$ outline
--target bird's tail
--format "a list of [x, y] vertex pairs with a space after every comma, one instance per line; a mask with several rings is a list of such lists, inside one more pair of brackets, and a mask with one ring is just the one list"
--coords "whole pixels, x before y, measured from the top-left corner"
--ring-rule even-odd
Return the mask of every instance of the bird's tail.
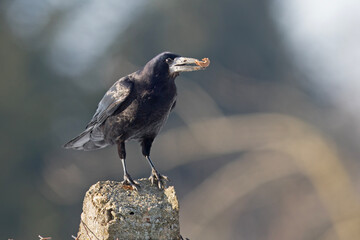
[[87, 128], [86, 130], [76, 137], [71, 140], [62, 147], [69, 149], [82, 150], [88, 151], [103, 148], [109, 145], [103, 140], [98, 139], [95, 141], [91, 138], [92, 128]]

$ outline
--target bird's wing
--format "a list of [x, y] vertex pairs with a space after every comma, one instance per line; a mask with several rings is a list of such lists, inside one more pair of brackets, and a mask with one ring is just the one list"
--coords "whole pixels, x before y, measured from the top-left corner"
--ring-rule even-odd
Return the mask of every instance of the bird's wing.
[[133, 86], [133, 83], [128, 76], [120, 79], [116, 82], [114, 84], [106, 93], [100, 102], [99, 101], [98, 107], [92, 119], [86, 127], [87, 128], [96, 125], [100, 125], [119, 108], [119, 107], [127, 98], [130, 94]]
[[176, 100], [175, 100], [171, 107], [170, 111], [171, 111], [175, 108], [176, 104]]

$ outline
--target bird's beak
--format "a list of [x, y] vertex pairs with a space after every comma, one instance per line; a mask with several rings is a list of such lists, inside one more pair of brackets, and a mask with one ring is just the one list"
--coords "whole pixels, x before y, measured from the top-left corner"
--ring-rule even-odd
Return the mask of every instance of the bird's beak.
[[178, 57], [174, 59], [173, 62], [169, 64], [169, 68], [170, 74], [174, 73], [187, 72], [201, 70], [205, 69], [210, 63], [209, 59], [205, 58], [201, 61], [197, 59], [193, 58], [183, 57]]

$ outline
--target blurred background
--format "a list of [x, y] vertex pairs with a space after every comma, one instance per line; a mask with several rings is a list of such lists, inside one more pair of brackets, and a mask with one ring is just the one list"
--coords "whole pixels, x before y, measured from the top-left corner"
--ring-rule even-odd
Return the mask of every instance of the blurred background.
[[[154, 56], [163, 51], [172, 51], [187, 57], [210, 58], [212, 64], [206, 71], [186, 73], [177, 78], [178, 94], [177, 106], [152, 147], [152, 158], [159, 170], [170, 178], [177, 191], [181, 208], [181, 231], [183, 236], [192, 239], [299, 240], [360, 240], [360, 150], [359, 146], [360, 134], [360, 2], [355, 0], [315, 1], [306, 0], [240, 1], [194, 0], [190, 1], [46, 0], [3, 0], [0, 4], [0, 66], [1, 70], [0, 105], [1, 116], [0, 239], [36, 239], [39, 234], [57, 239], [70, 239], [78, 230], [83, 196], [90, 186], [100, 180], [122, 180], [122, 167], [114, 147], [92, 152], [80, 152], [62, 149], [64, 143], [82, 131], [96, 109], [97, 104], [105, 92], [117, 79], [138, 69]], [[151, 172], [136, 142], [127, 144], [128, 169], [134, 178], [148, 177]]]

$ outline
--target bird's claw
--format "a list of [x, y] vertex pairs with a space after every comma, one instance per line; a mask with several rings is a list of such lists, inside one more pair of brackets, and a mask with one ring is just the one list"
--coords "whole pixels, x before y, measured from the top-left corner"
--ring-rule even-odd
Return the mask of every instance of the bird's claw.
[[139, 183], [137, 181], [133, 180], [129, 174], [125, 174], [124, 176], [124, 180], [121, 182], [123, 185], [127, 185], [131, 186], [134, 190], [138, 191], [140, 188]]
[[162, 175], [154, 169], [152, 169], [152, 172], [150, 177], [149, 178], [150, 181], [153, 186], [156, 181], [157, 181], [157, 184], [159, 189], [163, 189], [165, 187], [164, 180], [167, 181], [169, 181], [169, 178], [167, 176], [163, 175]]

